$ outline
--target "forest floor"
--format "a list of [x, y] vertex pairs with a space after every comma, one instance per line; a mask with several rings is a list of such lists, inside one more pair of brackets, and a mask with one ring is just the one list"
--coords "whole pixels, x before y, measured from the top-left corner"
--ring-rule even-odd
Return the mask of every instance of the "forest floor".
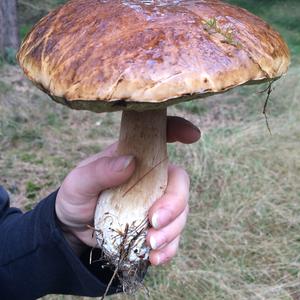
[[[191, 188], [190, 213], [186, 230], [183, 235], [178, 256], [168, 265], [161, 268], [151, 268], [145, 282], [150, 294], [143, 291], [129, 299], [184, 299], [188, 300], [211, 299], [269, 299], [300, 300], [300, 93], [299, 24], [300, 4], [295, 1], [286, 1], [284, 5], [276, 1], [254, 1], [260, 4], [248, 8], [261, 15], [280, 30], [289, 43], [293, 57], [293, 63], [287, 75], [274, 84], [268, 108], [268, 115], [272, 136], [268, 131], [262, 111], [267, 93], [260, 93], [267, 85], [242, 87], [222, 95], [181, 104], [169, 109], [169, 114], [182, 116], [192, 121], [201, 128], [203, 135], [201, 141], [193, 145], [169, 144], [170, 160], [188, 169], [192, 184]], [[27, 81], [18, 67], [5, 65], [0, 70], [0, 181], [10, 192], [13, 204], [28, 210], [49, 193], [58, 188], [65, 175], [81, 160], [101, 150], [117, 139], [121, 113], [105, 113], [100, 115], [82, 111], [72, 111], [52, 101]], [[78, 299], [75, 297], [51, 296], [44, 299]], [[232, 1], [248, 7], [250, 1]], [[112, 299], [127, 299], [126, 296], [113, 296]]]

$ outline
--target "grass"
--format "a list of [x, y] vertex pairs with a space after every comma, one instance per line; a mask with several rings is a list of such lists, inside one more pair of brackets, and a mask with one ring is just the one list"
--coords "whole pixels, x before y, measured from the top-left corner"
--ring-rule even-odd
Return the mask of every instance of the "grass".
[[[85, 112], [76, 112], [50, 102], [48, 98], [27, 82], [17, 67], [6, 66], [1, 69], [0, 94], [0, 178], [2, 183], [12, 192], [14, 204], [28, 208], [34, 207], [34, 202], [57, 188], [69, 170], [79, 161], [87, 156], [99, 151], [113, 141], [112, 137], [117, 135], [117, 127], [110, 124], [116, 124], [119, 117], [119, 113], [112, 115], [106, 114], [98, 115]], [[28, 186], [29, 181], [40, 188], [32, 193]]]
[[[134, 296], [114, 295], [111, 300], [126, 299], [173, 299], [238, 300], [249, 299], [300, 300], [300, 152], [300, 85], [299, 37], [300, 27], [299, 18], [300, 6], [297, 1], [251, 1], [229, 1], [243, 6], [263, 17], [281, 32], [287, 40], [293, 55], [293, 63], [288, 75], [275, 84], [268, 108], [269, 121], [272, 135], [268, 132], [262, 111], [266, 95], [258, 93], [266, 86], [242, 87], [225, 94], [203, 100], [181, 104], [170, 109], [169, 113], [186, 117], [202, 129], [203, 135], [201, 142], [190, 146], [174, 144], [169, 145], [169, 154], [172, 161], [187, 168], [192, 182], [189, 220], [181, 242], [180, 250], [175, 260], [165, 267], [151, 269], [146, 279], [149, 296], [143, 291]], [[57, 188], [70, 169], [82, 159], [99, 151], [115, 140], [118, 134], [120, 114], [97, 114], [70, 110], [53, 102], [26, 81], [17, 67], [4, 65], [0, 71], [0, 182], [10, 190], [13, 204], [30, 210], [37, 201]], [[49, 296], [44, 299], [84, 299], [75, 297]]]

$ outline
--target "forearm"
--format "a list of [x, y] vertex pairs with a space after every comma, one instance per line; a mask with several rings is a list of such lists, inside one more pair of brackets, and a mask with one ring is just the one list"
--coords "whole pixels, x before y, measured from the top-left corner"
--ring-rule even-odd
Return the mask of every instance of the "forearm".
[[[3, 300], [7, 299], [11, 300], [16, 299], [35, 299], [47, 294], [69, 294], [91, 296], [98, 296], [103, 294], [106, 288], [106, 282], [110, 273], [100, 267], [89, 266], [87, 259], [80, 259], [71, 248], [68, 242], [66, 241], [58, 224], [55, 213], [55, 206], [56, 192], [45, 199], [33, 210], [25, 214], [18, 210], [13, 208], [9, 208], [8, 199], [0, 199], [0, 233], [0, 298]], [[114, 287], [111, 292], [115, 291]]]

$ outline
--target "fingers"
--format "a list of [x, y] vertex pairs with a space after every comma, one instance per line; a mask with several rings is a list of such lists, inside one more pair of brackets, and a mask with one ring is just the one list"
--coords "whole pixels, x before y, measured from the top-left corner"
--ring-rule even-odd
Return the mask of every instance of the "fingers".
[[201, 133], [199, 129], [190, 122], [182, 118], [173, 116], [169, 116], [168, 118], [167, 129], [167, 139], [170, 143], [178, 141], [179, 142], [187, 144], [193, 143], [200, 139], [201, 135]]
[[157, 250], [152, 250], [150, 253], [150, 258], [149, 256], [150, 262], [151, 264], [156, 266], [162, 264], [166, 263], [172, 259], [175, 256], [179, 245], [180, 237], [178, 237], [175, 239], [170, 243], [161, 249]]
[[147, 243], [151, 246], [152, 250], [150, 253], [150, 262], [154, 265], [162, 264], [170, 260], [176, 253], [178, 246], [181, 233], [185, 226], [188, 213], [189, 183], [189, 178], [186, 172], [181, 168], [174, 166], [169, 166], [169, 173], [168, 186], [164, 195], [153, 204], [149, 211], [149, 218], [153, 227], [149, 229], [147, 236]]
[[159, 230], [155, 230], [154, 228], [149, 229], [147, 237], [147, 242], [151, 247], [154, 250], [158, 249], [165, 245], [170, 243], [171, 242], [179, 236], [183, 230], [186, 223], [186, 221], [188, 213], [188, 206], [186, 206], [186, 209], [172, 222], [168, 225]]
[[169, 167], [168, 181], [168, 185], [164, 195], [153, 204], [149, 211], [149, 218], [152, 225], [155, 229], [159, 229], [169, 224], [173, 221], [185, 210], [188, 203], [189, 193], [189, 178], [185, 170], [179, 167], [173, 166]]
[[133, 156], [120, 156], [116, 157], [101, 157], [79, 167], [75, 169], [68, 175], [63, 184], [63, 186], [76, 195], [77, 199], [82, 195], [84, 199], [91, 197], [97, 197], [102, 190], [120, 185], [126, 181], [133, 173], [135, 166], [135, 161]]

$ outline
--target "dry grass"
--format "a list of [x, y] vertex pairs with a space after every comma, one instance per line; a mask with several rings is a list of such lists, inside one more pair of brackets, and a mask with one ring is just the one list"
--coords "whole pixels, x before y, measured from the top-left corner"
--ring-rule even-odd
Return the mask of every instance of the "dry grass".
[[55, 188], [57, 188], [68, 171], [78, 162], [87, 156], [99, 151], [114, 140], [117, 135], [119, 114], [102, 114], [101, 116], [84, 112], [71, 111], [64, 107], [55, 104], [25, 80], [19, 70], [15, 67], [5, 67], [1, 71], [0, 82], [0, 176], [1, 182], [13, 193], [13, 200], [19, 205], [24, 205], [29, 208], [41, 197]]

